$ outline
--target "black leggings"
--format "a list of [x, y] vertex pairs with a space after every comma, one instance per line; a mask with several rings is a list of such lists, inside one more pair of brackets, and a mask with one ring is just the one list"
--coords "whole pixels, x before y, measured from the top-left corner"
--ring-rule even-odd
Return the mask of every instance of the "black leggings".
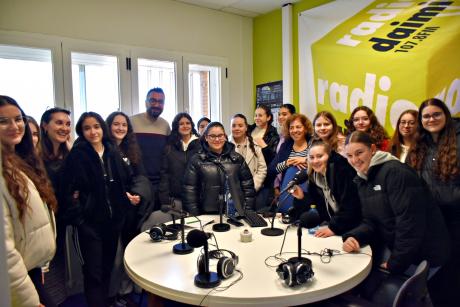
[[47, 307], [57, 307], [50, 295], [46, 291], [42, 282], [42, 273], [41, 268], [36, 268], [29, 271], [28, 274], [32, 281], [34, 285], [39, 296], [40, 302], [42, 304], [46, 306]]

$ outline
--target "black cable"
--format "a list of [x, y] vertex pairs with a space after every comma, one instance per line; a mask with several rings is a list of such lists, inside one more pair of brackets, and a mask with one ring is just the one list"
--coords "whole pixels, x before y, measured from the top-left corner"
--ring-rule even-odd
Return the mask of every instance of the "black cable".
[[223, 286], [219, 286], [212, 289], [207, 293], [206, 294], [201, 301], [200, 300], [199, 306], [202, 306], [202, 304], [205, 300], [213, 291], [218, 292], [222, 292], [229, 289], [231, 287], [243, 279], [244, 275], [242, 271], [238, 269], [233, 270], [239, 273], [239, 275], [236, 280], [232, 281], [229, 285]]

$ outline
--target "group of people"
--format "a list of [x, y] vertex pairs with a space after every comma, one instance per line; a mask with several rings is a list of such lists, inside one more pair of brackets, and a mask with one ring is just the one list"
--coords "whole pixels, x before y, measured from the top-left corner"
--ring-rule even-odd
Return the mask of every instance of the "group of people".
[[3, 201], [11, 295], [14, 306], [56, 306], [66, 299], [66, 266], [68, 250], [66, 232], [72, 226], [75, 252], [82, 264], [85, 297], [89, 306], [108, 306], [110, 297], [127, 295], [134, 288], [122, 267], [123, 248], [140, 232], [171, 219], [176, 211], [183, 210], [193, 215], [219, 213], [228, 192], [241, 199], [245, 210], [271, 211], [287, 183], [300, 171], [308, 174], [307, 183], [289, 191], [294, 199], [289, 203], [279, 203], [279, 210], [286, 213], [308, 210], [311, 203], [316, 203], [321, 219], [328, 224], [315, 232], [316, 237], [343, 236], [343, 251], [354, 252], [369, 243], [372, 247], [376, 266], [397, 274], [410, 274], [423, 258], [430, 262], [430, 289], [437, 304], [447, 306], [458, 299], [458, 293], [447, 289], [460, 289], [460, 279], [456, 273], [460, 266], [460, 122], [452, 116], [444, 103], [437, 99], [425, 100], [418, 110], [409, 110], [400, 114], [394, 136], [390, 139], [370, 107], [358, 106], [346, 122], [347, 131], [341, 129], [330, 112], [319, 112], [311, 121], [291, 104], [281, 105], [278, 115], [279, 130], [274, 127], [271, 109], [262, 104], [256, 107], [252, 126], [244, 114], [235, 114], [231, 119], [231, 136], [227, 135], [223, 123], [204, 118], [195, 123], [188, 113], [178, 113], [170, 125], [161, 115], [166, 100], [162, 88], [153, 88], [146, 94], [146, 112], [129, 117], [121, 112], [114, 112], [105, 120], [95, 112], [83, 112], [74, 127], [78, 138], [71, 144], [72, 125], [69, 110], [54, 108], [45, 111], [39, 124], [25, 114], [15, 100], [7, 96], [0, 96], [0, 139], [2, 147]]

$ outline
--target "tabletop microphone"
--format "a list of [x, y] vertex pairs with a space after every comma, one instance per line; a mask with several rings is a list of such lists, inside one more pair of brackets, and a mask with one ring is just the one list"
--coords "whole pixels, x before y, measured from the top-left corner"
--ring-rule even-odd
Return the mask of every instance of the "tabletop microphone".
[[306, 169], [302, 169], [297, 172], [292, 180], [288, 182], [288, 183], [284, 189], [280, 192], [280, 195], [290, 190], [296, 185], [301, 184], [307, 181], [308, 177], [308, 174]]
[[315, 210], [310, 210], [306, 212], [305, 212], [300, 216], [297, 234], [298, 238], [298, 255], [297, 259], [299, 260], [306, 259], [301, 257], [301, 250], [302, 250], [301, 246], [302, 228], [306, 228], [308, 229], [313, 228], [319, 225], [321, 221], [320, 217], [317, 211]]
[[171, 215], [173, 224], [170, 226], [175, 229], [180, 230], [184, 226], [180, 224], [176, 224], [176, 218], [178, 217], [182, 217], [186, 215], [186, 212], [183, 211], [182, 208], [177, 208], [174, 201], [174, 198], [170, 198], [170, 205], [162, 205], [160, 209], [163, 213], [169, 214]]
[[209, 234], [205, 232], [200, 230], [195, 229], [190, 231], [187, 235], [187, 241], [190, 246], [196, 248], [203, 247], [204, 253], [198, 257], [197, 265], [199, 274], [195, 275], [194, 282], [195, 285], [200, 288], [213, 288], [218, 286], [221, 282], [220, 278], [216, 272], [209, 272], [209, 260], [208, 239], [210, 238]]

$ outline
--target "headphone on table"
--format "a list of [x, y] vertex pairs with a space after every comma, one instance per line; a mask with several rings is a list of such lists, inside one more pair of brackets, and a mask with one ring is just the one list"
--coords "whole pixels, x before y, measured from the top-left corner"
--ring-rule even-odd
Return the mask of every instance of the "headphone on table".
[[[238, 256], [233, 252], [229, 250], [222, 249], [215, 250], [209, 251], [209, 259], [218, 259], [217, 268], [217, 273], [220, 278], [226, 279], [232, 276], [238, 263]], [[205, 259], [204, 254], [200, 254], [197, 261], [198, 274], [205, 272]], [[231, 256], [229, 257], [225, 256], [225, 252]]]
[[160, 225], [153, 226], [149, 231], [149, 235], [153, 242], [159, 242], [163, 240], [177, 240], [179, 231], [176, 229], [170, 226], [164, 224], [160, 224]]
[[312, 269], [312, 264], [310, 259], [304, 258], [300, 260], [297, 259], [293, 260], [291, 259], [287, 261], [280, 264], [276, 270], [279, 277], [284, 281], [287, 286], [291, 287], [305, 283], [315, 275]]

